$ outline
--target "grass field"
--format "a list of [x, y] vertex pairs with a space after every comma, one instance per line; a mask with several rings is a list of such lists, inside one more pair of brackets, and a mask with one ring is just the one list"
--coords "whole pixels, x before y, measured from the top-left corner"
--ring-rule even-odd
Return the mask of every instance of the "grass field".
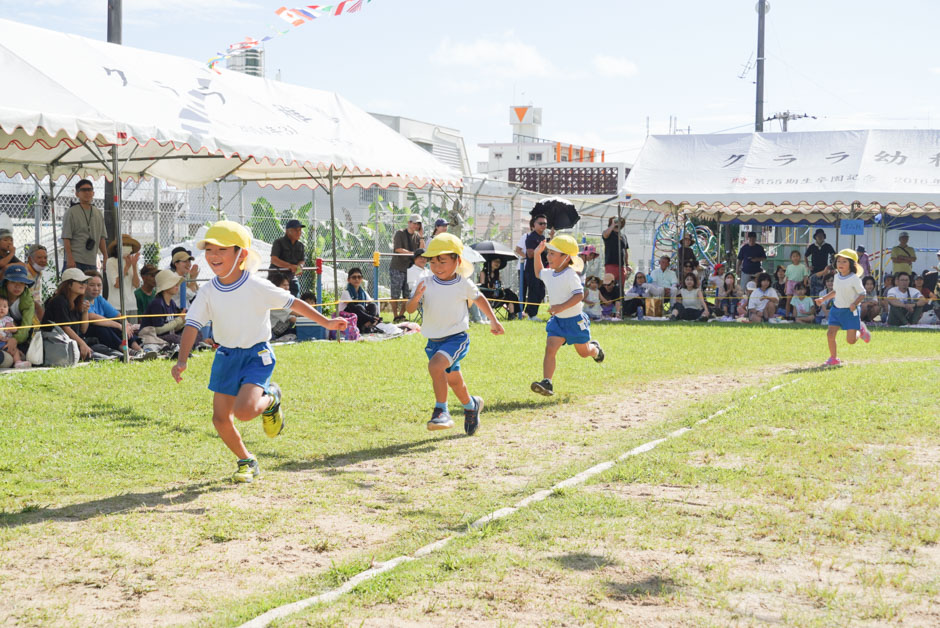
[[[3, 380], [0, 501], [0, 624], [47, 625], [105, 624], [236, 625], [278, 605], [331, 589], [371, 565], [467, 530], [469, 522], [683, 425], [695, 429], [508, 518], [460, 536], [443, 550], [365, 583], [333, 604], [315, 607], [284, 621], [284, 625], [614, 624], [713, 625], [775, 621], [798, 625], [898, 622], [913, 625], [940, 624], [940, 480], [940, 405], [935, 390], [940, 371], [934, 334], [878, 330], [871, 345], [839, 346], [848, 366], [833, 371], [811, 369], [827, 357], [822, 327], [677, 324], [597, 325], [592, 329], [609, 356], [601, 366], [563, 350], [555, 380], [558, 396], [547, 400], [528, 391], [528, 383], [540, 377], [543, 326], [513, 321], [499, 339], [477, 325], [464, 371], [472, 392], [487, 399], [478, 436], [425, 431], [432, 399], [420, 337], [377, 343], [308, 343], [279, 349], [276, 377], [286, 391], [287, 429], [278, 439], [266, 439], [257, 420], [242, 427], [247, 445], [262, 463], [262, 481], [237, 487], [227, 481], [235, 466], [208, 419], [211, 395], [205, 388], [211, 355], [194, 358], [181, 386], [171, 382], [168, 363], [114, 364], [16, 375]], [[728, 405], [732, 410], [700, 426], [695, 422]]]

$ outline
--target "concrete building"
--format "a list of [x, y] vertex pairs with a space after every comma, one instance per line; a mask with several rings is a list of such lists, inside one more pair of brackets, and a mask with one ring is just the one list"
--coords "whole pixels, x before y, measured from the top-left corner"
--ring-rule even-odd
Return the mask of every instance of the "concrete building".
[[[239, 52], [226, 59], [226, 68], [230, 70], [243, 73], [257, 77], [264, 78], [264, 48], [257, 47]], [[230, 46], [229, 53], [234, 52]]]

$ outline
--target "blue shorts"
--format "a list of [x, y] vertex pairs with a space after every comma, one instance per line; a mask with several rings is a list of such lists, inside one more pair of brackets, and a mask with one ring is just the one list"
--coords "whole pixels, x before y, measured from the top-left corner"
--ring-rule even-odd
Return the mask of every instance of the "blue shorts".
[[833, 306], [830, 309], [828, 320], [828, 325], [840, 327], [844, 330], [860, 330], [861, 326], [859, 309], [853, 311], [848, 308], [841, 308]]
[[591, 340], [589, 318], [583, 313], [576, 316], [564, 318], [560, 318], [556, 316], [551, 317], [546, 326], [546, 331], [549, 337], [555, 336], [564, 338], [566, 344], [574, 345], [587, 343]]
[[[208, 388], [215, 393], [236, 396], [243, 384], [254, 384], [266, 392], [275, 366], [274, 352], [266, 341], [246, 349], [240, 348], [218, 347], [212, 366]], [[269, 363], [265, 364], [264, 355], [265, 351], [270, 358]]]
[[460, 362], [468, 353], [470, 342], [467, 332], [463, 332], [446, 337], [434, 339], [428, 339], [425, 351], [429, 360], [437, 353], [442, 353], [449, 359], [449, 365], [445, 372], [449, 373], [451, 372], [460, 371]]

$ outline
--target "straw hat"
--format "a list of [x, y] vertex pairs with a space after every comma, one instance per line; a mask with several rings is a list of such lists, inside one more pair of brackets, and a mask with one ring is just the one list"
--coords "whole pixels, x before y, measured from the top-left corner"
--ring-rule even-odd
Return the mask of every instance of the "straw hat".
[[[140, 242], [127, 234], [122, 234], [122, 247], [126, 246], [132, 249], [132, 254], [136, 253], [140, 250], [141, 246]], [[117, 241], [113, 240], [108, 246], [108, 253], [109, 257], [115, 257], [117, 250]]]
[[196, 243], [196, 249], [205, 250], [207, 244], [212, 244], [223, 247], [236, 247], [248, 251], [248, 255], [244, 262], [240, 265], [240, 269], [252, 272], [260, 266], [261, 260], [260, 255], [255, 251], [251, 249], [252, 241], [252, 236], [249, 230], [236, 222], [225, 220], [221, 220], [213, 224], [207, 231], [203, 239]]
[[581, 272], [584, 268], [584, 260], [579, 255], [579, 246], [572, 236], [565, 234], [554, 237], [545, 247], [549, 249], [567, 255], [575, 272]]
[[455, 254], [460, 259], [457, 270], [458, 274], [464, 277], [468, 277], [472, 275], [473, 271], [473, 264], [467, 260], [463, 258], [463, 244], [458, 237], [450, 233], [444, 232], [434, 237], [431, 241], [427, 249], [423, 254], [424, 257], [431, 258], [444, 254]]
[[156, 292], [162, 292], [180, 284], [184, 278], [173, 271], [168, 269], [163, 269], [155, 276]]

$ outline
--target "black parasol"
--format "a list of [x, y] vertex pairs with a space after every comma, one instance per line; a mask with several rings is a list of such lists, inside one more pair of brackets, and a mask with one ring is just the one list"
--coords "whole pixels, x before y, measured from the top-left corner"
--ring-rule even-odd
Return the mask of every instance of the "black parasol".
[[495, 259], [501, 261], [497, 270], [504, 268], [508, 262], [518, 260], [518, 256], [507, 246], [497, 242], [491, 241], [484, 241], [471, 245], [471, 248], [479, 253], [487, 263], [486, 269], [489, 269], [489, 263]]
[[572, 228], [580, 219], [580, 217], [572, 202], [560, 197], [552, 197], [538, 202], [529, 213], [533, 216], [542, 215], [546, 216], [549, 229], [559, 230]]

